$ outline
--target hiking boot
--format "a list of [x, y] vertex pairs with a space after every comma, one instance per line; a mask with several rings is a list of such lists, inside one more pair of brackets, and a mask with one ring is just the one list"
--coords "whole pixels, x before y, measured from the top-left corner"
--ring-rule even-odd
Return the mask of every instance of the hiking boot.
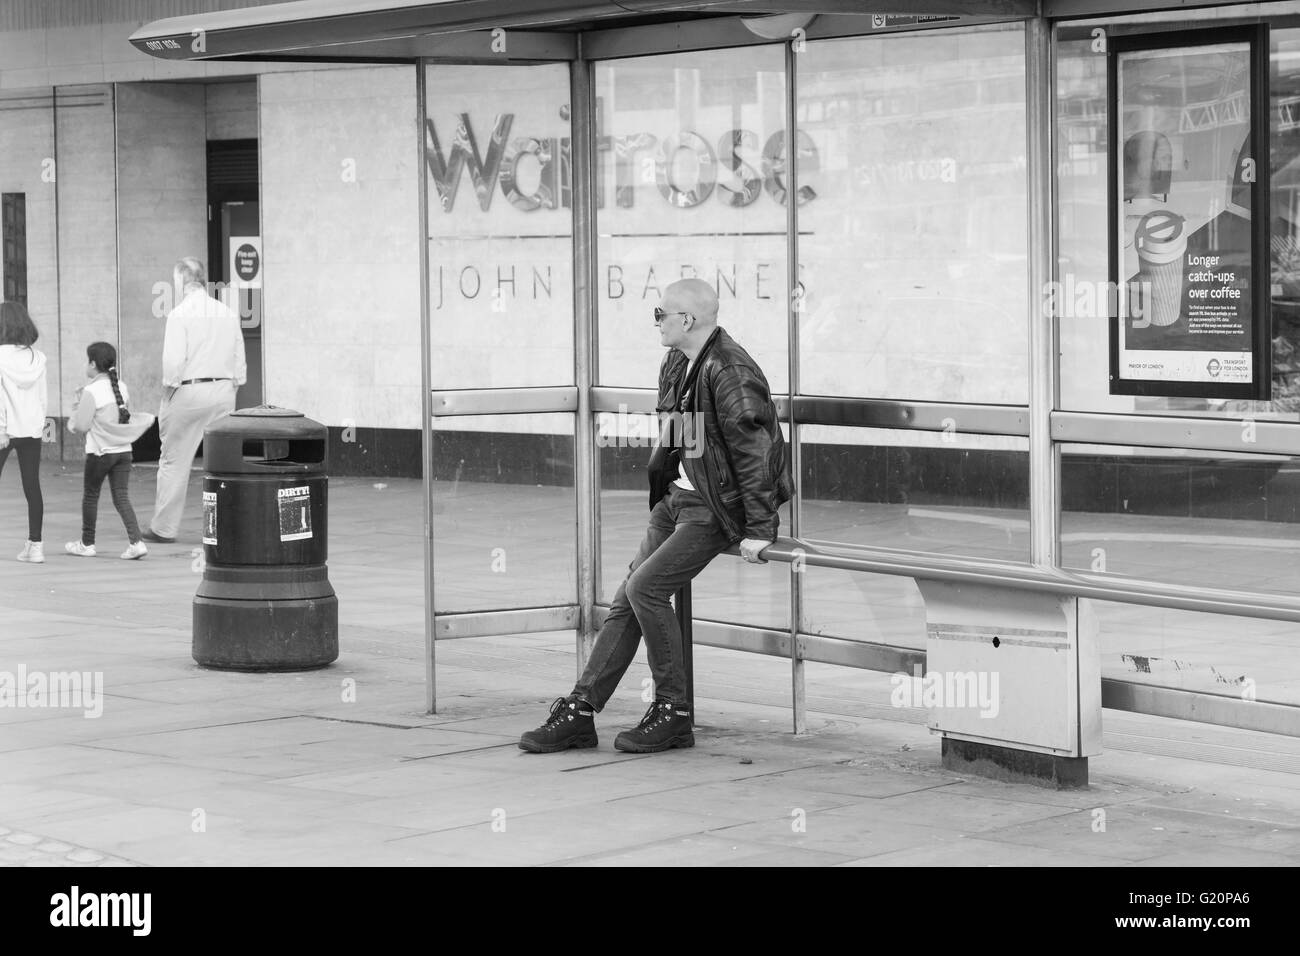
[[534, 753], [551, 753], [573, 748], [595, 748], [599, 744], [594, 724], [594, 711], [590, 704], [575, 697], [556, 699], [551, 708], [549, 719], [538, 729], [522, 734], [518, 745], [520, 749]]
[[626, 752], [641, 753], [651, 753], [676, 748], [694, 747], [692, 718], [689, 709], [658, 699], [649, 708], [636, 728], [619, 733], [615, 741], [615, 749]]

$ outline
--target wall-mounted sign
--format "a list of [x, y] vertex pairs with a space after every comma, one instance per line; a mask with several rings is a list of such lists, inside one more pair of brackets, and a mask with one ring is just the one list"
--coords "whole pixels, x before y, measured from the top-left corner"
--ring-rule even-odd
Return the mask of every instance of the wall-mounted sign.
[[961, 16], [949, 15], [876, 14], [871, 14], [871, 26], [872, 30], [894, 29], [943, 23], [960, 20]]
[[1270, 382], [1268, 214], [1267, 34], [1262, 26], [1110, 38], [1109, 48], [1110, 104], [1110, 278], [1117, 308], [1111, 319], [1111, 394], [1268, 399]]
[[[681, 128], [662, 135], [645, 132], [598, 136], [596, 207], [606, 207], [606, 181], [613, 178], [614, 203], [623, 209], [635, 206], [638, 185], [653, 185], [666, 204], [687, 209], [711, 201], [735, 208], [748, 207], [765, 194], [778, 204], [786, 204], [787, 137], [783, 129], [761, 134], [753, 129], [737, 128], [720, 132]], [[453, 214], [462, 178], [468, 179], [480, 208], [487, 213], [498, 190], [513, 207], [525, 212], [571, 207], [572, 203], [571, 137], [515, 136], [515, 112], [498, 112], [490, 131], [465, 111], [451, 124], [426, 117], [426, 162], [441, 212]], [[817, 171], [817, 149], [811, 137], [802, 130], [795, 135], [801, 177]], [[814, 188], [805, 184], [798, 189], [801, 206], [816, 197]], [[480, 136], [487, 131], [486, 148], [480, 148]], [[603, 110], [603, 100], [597, 97], [597, 110]]]
[[230, 285], [244, 289], [262, 289], [262, 245], [260, 236], [232, 236], [229, 241], [230, 259]]

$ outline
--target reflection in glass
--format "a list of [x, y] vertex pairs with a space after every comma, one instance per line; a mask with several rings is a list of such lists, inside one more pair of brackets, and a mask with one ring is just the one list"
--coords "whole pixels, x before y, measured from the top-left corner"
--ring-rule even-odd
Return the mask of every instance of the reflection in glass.
[[573, 416], [565, 414], [535, 414], [434, 419], [432, 491], [435, 611], [443, 613], [576, 604], [576, 502], [573, 473], [574, 451]]
[[1117, 574], [1167, 583], [1292, 594], [1300, 577], [1300, 460], [1276, 456], [1108, 446], [1065, 445], [1062, 451], [1062, 486], [1061, 551], [1063, 567]]
[[[600, 558], [598, 564], [597, 601], [608, 605], [622, 582], [646, 532], [649, 515], [648, 481], [645, 468], [650, 452], [643, 436], [658, 434], [653, 428], [631, 423], [634, 417], [604, 413], [596, 415], [598, 441]], [[692, 584], [693, 615], [697, 618], [785, 630], [789, 630], [789, 565], [775, 562], [752, 567], [737, 557], [719, 554]], [[790, 534], [790, 503], [780, 507], [780, 534]]]
[[801, 393], [883, 397], [916, 400], [1025, 404], [1028, 399], [1028, 297], [1025, 72], [1023, 28], [1015, 27], [810, 42], [798, 58], [800, 180], [815, 188], [816, 198], [799, 206]]
[[432, 330], [432, 383], [438, 389], [547, 386], [573, 384], [572, 198], [570, 165], [569, 74], [564, 64], [428, 67], [425, 140], [429, 231], [429, 311]]
[[1136, 683], [1242, 699], [1300, 705], [1300, 664], [1295, 653], [1296, 627], [1294, 623], [1101, 602], [1094, 603], [1100, 633], [1102, 677]]
[[808, 566], [801, 578], [804, 590], [802, 631], [809, 634], [923, 650], [926, 646], [926, 621], [924, 603], [914, 580], [909, 577], [869, 574]]
[[680, 278], [698, 277], [716, 287], [721, 301], [719, 321], [762, 367], [774, 392], [787, 390], [787, 281], [784, 104], [784, 56], [780, 47], [768, 46], [600, 62], [595, 73], [599, 133], [597, 194], [599, 337], [599, 381], [606, 386], [655, 387], [659, 360], [647, 352], [657, 341], [649, 316], [667, 285]]
[[1028, 561], [1028, 446], [1025, 438], [822, 426], [800, 426], [803, 458], [801, 528], [803, 538], [841, 544], [1018, 561]]

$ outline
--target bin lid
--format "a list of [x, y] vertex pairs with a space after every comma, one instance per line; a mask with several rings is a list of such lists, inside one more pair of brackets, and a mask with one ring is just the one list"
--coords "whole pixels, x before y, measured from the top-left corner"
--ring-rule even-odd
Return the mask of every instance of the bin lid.
[[263, 405], [254, 407], [243, 408], [230, 413], [234, 417], [277, 418], [306, 417], [303, 413], [295, 410], [283, 408], [271, 405]]

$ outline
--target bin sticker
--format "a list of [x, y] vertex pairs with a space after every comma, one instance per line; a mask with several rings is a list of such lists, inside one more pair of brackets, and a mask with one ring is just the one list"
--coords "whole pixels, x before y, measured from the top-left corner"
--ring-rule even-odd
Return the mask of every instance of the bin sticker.
[[311, 490], [309, 485], [278, 489], [280, 536], [281, 542], [285, 542], [313, 538], [311, 525]]
[[202, 544], [207, 545], [217, 546], [217, 492], [203, 491], [203, 529]]

